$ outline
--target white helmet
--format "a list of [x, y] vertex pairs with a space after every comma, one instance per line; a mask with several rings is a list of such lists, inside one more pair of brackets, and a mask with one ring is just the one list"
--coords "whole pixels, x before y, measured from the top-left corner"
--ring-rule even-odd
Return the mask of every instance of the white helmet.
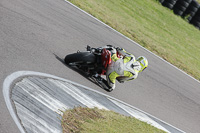
[[148, 59], [147, 61], [146, 57], [143, 56], [139, 56], [137, 59], [138, 62], [140, 62], [141, 68], [142, 69], [138, 72], [142, 72], [148, 65]]

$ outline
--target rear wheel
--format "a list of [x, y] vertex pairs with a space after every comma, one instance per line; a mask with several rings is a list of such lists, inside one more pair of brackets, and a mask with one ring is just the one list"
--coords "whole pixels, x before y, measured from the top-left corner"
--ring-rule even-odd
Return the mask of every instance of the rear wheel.
[[65, 62], [67, 65], [74, 66], [84, 65], [85, 63], [85, 65], [90, 64], [92, 64], [96, 62], [96, 58], [95, 55], [89, 52], [80, 52], [78, 53], [70, 54], [65, 57]]

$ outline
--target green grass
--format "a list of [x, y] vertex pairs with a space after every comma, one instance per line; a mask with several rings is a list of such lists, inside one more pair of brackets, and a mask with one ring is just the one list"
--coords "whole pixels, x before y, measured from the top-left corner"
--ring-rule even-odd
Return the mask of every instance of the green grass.
[[66, 111], [63, 116], [62, 121], [63, 133], [67, 133], [72, 132], [77, 133], [81, 132], [82, 133], [148, 133], [163, 133], [165, 132], [152, 126], [146, 123], [132, 117], [129, 117], [121, 115], [112, 111], [100, 110], [96, 108], [92, 109], [88, 108], [78, 107], [71, 110], [66, 110]]
[[102, 21], [136, 42], [158, 55], [194, 77], [200, 81], [200, 31], [180, 17], [175, 15], [174, 15], [172, 11], [164, 7], [156, 0], [68, 0]]

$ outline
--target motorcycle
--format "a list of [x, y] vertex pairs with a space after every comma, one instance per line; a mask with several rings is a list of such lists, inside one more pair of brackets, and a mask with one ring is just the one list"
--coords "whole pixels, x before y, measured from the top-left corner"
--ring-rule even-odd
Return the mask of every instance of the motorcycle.
[[[81, 70], [88, 74], [90, 78], [91, 77], [94, 78], [97, 82], [97, 83], [101, 85], [101, 87], [110, 92], [111, 91], [112, 91], [108, 85], [107, 81], [103, 78], [102, 79], [101, 75], [106, 75], [106, 72], [107, 68], [111, 63], [111, 53], [113, 49], [117, 49], [111, 45], [107, 45], [106, 47], [92, 48], [89, 46], [86, 47], [86, 52], [83, 52], [77, 51], [77, 53], [75, 53], [67, 55], [66, 56], [64, 60], [67, 65], [71, 67], [76, 67]], [[117, 55], [120, 59], [120, 57], [117, 52]]]

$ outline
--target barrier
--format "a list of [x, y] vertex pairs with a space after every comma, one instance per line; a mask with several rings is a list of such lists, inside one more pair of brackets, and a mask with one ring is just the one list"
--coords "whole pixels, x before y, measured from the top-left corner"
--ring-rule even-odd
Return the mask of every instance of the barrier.
[[172, 10], [173, 10], [174, 14], [175, 14], [182, 17], [183, 18], [187, 18], [187, 19], [189, 23], [194, 25], [196, 28], [200, 29], [200, 4], [195, 0], [159, 0], [160, 3], [164, 6]]

